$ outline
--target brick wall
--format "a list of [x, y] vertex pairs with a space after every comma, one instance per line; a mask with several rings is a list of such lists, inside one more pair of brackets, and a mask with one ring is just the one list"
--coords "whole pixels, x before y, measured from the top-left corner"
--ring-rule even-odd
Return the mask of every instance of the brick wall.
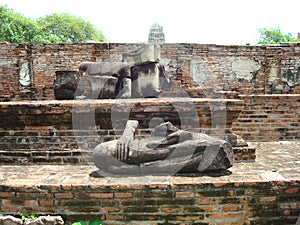
[[[102, 55], [107, 54], [109, 48], [109, 44], [47, 44], [15, 43], [0, 43], [0, 78], [1, 76], [0, 85], [1, 93], [0, 98], [5, 101], [15, 99], [15, 100], [26, 99], [39, 100], [54, 99], [53, 86], [53, 82], [55, 78], [55, 71], [60, 70], [78, 70], [79, 64], [83, 61], [94, 61]], [[29, 64], [31, 85], [28, 87], [23, 87], [19, 81], [21, 66], [25, 62]]]
[[0, 185], [0, 210], [6, 214], [35, 213], [42, 215], [60, 215], [69, 222], [101, 218], [105, 224], [178, 224], [227, 225], [231, 224], [242, 225], [248, 224], [267, 225], [271, 224], [282, 225], [295, 225], [298, 218], [300, 209], [299, 202], [300, 195], [299, 187], [300, 183], [295, 181], [249, 182], [245, 181], [239, 182], [219, 182], [213, 183], [197, 182], [197, 178], [191, 178], [190, 182], [181, 182], [180, 177], [174, 177], [171, 182], [153, 182], [148, 185], [130, 183], [126, 184], [119, 181], [111, 181], [109, 185], [106, 178], [94, 182], [83, 180], [82, 184], [66, 183], [61, 185], [49, 184], [30, 185], [27, 181], [27, 185]]
[[[164, 64], [171, 79], [185, 89], [196, 87], [207, 89], [237, 91], [243, 94], [299, 93], [300, 65], [300, 43], [275, 46], [226, 46], [191, 44], [161, 44], [161, 63]], [[104, 61], [113, 62], [122, 60], [122, 54], [140, 48], [142, 44], [85, 43], [61, 44], [40, 44], [18, 43], [0, 43], [0, 87], [1, 91], [0, 100], [5, 101], [15, 99], [33, 99], [37, 100], [54, 99], [53, 90], [53, 82], [56, 70], [78, 70], [79, 64], [84, 61]], [[31, 87], [23, 87], [19, 81], [24, 65], [27, 65]]]
[[[253, 141], [299, 140], [300, 136], [299, 124], [300, 118], [300, 95], [243, 95], [240, 101], [233, 100], [229, 105], [229, 100], [223, 101], [212, 100], [211, 104], [205, 98], [198, 98], [192, 103], [186, 102], [182, 105], [175, 104], [176, 98], [169, 101], [161, 99], [145, 99], [133, 104], [133, 101], [128, 101], [127, 105], [123, 102], [116, 104], [111, 100], [102, 100], [97, 102], [79, 101], [75, 104], [71, 101], [44, 101], [22, 102], [1, 102], [0, 107], [0, 161], [6, 163], [18, 162], [23, 163], [85, 163], [90, 160], [91, 151], [99, 143], [119, 137], [128, 118], [136, 119], [141, 123], [136, 137], [142, 137], [150, 134], [149, 125], [152, 118], [158, 117], [184, 128], [185, 123], [192, 126], [196, 126], [196, 132], [201, 131], [217, 135], [232, 132], [241, 136], [244, 140]], [[236, 160], [251, 159], [255, 158], [254, 151], [239, 142], [240, 148], [235, 148]], [[198, 116], [198, 122], [192, 119], [193, 112], [189, 112], [194, 106]], [[112, 125], [112, 120], [121, 126]], [[74, 109], [79, 114], [72, 115]], [[226, 111], [221, 108], [226, 106]], [[115, 117], [110, 117], [112, 112]], [[74, 121], [77, 117], [77, 122]]]
[[233, 124], [233, 132], [241, 136], [246, 140], [251, 141], [267, 141], [290, 140], [300, 140], [300, 95], [240, 95], [240, 97], [244, 102], [244, 108], [239, 116], [238, 121]]
[[114, 139], [122, 135], [127, 119], [134, 119], [139, 121], [139, 127], [136, 134], [136, 138], [141, 138], [150, 134], [149, 126], [153, 118], [159, 118], [165, 121], [170, 121], [176, 126], [195, 132], [204, 132], [222, 138], [227, 138], [232, 144], [236, 153], [236, 160], [253, 159], [254, 154], [242, 143], [237, 143], [236, 139], [231, 130], [232, 124], [237, 118], [243, 107], [243, 101], [232, 99], [219, 99], [189, 98], [173, 99], [158, 99], [120, 100], [89, 100], [77, 101], [63, 100], [22, 102], [18, 101], [4, 102], [0, 103], [0, 163], [84, 163], [91, 162], [91, 152], [99, 143]]

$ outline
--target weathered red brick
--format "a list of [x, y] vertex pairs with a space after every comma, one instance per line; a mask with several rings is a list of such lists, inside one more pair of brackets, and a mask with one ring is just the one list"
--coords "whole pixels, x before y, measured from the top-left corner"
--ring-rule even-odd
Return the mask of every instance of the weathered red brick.
[[9, 213], [16, 214], [14, 213], [19, 213], [20, 207], [21, 206], [6, 205], [2, 205], [1, 207], [0, 205], [1, 212]]
[[178, 207], [162, 207], [161, 210], [162, 212], [169, 213], [176, 213], [180, 212], [181, 209]]
[[52, 199], [48, 200], [40, 200], [38, 201], [40, 206], [44, 207], [51, 206], [57, 206], [58, 205], [58, 201], [54, 200], [50, 200]]
[[176, 192], [175, 197], [178, 198], [193, 197], [194, 197], [194, 193], [192, 192]]
[[269, 196], [267, 197], [261, 197], [260, 196], [259, 201], [263, 202], [267, 202], [274, 201], [276, 200], [276, 196]]
[[0, 198], [10, 198], [15, 197], [15, 192], [0, 192]]
[[219, 201], [218, 200], [217, 198], [200, 198], [198, 199], [197, 200], [197, 204], [200, 205], [204, 205], [215, 204]]
[[222, 207], [222, 212], [232, 212], [239, 211], [244, 208], [241, 206], [243, 205], [226, 205]]
[[244, 212], [228, 212], [226, 213], [222, 213], [214, 214], [206, 215], [207, 218], [212, 219], [220, 219], [235, 218], [243, 218], [244, 216]]
[[72, 193], [55, 193], [55, 198], [62, 199], [67, 199], [74, 198], [74, 194]]
[[286, 189], [285, 192], [285, 193], [290, 194], [295, 194], [299, 192], [299, 188], [288, 188], [290, 189]]
[[114, 197], [117, 198], [132, 198], [133, 197], [133, 193], [129, 192], [123, 192], [125, 193], [121, 192], [121, 193], [116, 192], [115, 194], [114, 192]]

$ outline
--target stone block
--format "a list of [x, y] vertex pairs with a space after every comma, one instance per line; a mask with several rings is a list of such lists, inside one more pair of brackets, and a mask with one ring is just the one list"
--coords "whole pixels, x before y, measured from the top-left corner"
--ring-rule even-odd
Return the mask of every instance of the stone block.
[[90, 77], [92, 85], [92, 89], [91, 98], [94, 99], [98, 99], [115, 98], [116, 96], [116, 87], [118, 82], [118, 78], [111, 76], [93, 76], [91, 77]]
[[35, 219], [25, 219], [24, 225], [63, 225], [64, 223], [63, 218], [62, 220], [61, 216], [41, 216]]
[[80, 95], [82, 91], [81, 90], [77, 90], [79, 81], [80, 79], [80, 75], [78, 71], [56, 71], [56, 78], [54, 82], [54, 91], [55, 99], [60, 100], [74, 99], [75, 95], [75, 93]]
[[152, 62], [159, 62], [160, 54], [160, 49], [159, 45], [151, 44], [147, 45], [145, 45], [137, 50], [127, 53], [125, 53], [121, 56], [123, 56], [123, 61], [127, 63], [132, 67], [133, 66], [141, 65], [142, 64]]
[[127, 63], [119, 62], [84, 62], [79, 66], [79, 70], [83, 75], [88, 76], [91, 82], [92, 89], [90, 98], [94, 99], [117, 98], [126, 98], [131, 96], [131, 82], [127, 82], [130, 81], [130, 71], [129, 67]]
[[125, 77], [129, 77], [130, 75], [129, 67], [127, 63], [121, 62], [84, 62], [79, 65], [79, 70], [81, 73], [85, 73], [88, 75], [93, 76], [97, 76], [95, 75], [101, 76], [105, 75], [106, 76]]
[[150, 97], [157, 97], [167, 82], [163, 72], [164, 70], [162, 66], [161, 66], [157, 63], [147, 63], [149, 64], [138, 65], [140, 66], [135, 66], [131, 68], [132, 90], [132, 97], [134, 98], [138, 98], [143, 97], [141, 98]]

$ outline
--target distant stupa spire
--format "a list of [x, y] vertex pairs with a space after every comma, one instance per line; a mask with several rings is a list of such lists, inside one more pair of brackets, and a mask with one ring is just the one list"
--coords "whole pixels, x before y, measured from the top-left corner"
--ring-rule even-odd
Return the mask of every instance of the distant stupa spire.
[[163, 31], [163, 26], [161, 26], [156, 22], [151, 26], [148, 38], [148, 42], [151, 43], [156, 43], [158, 44], [165, 43], [165, 37]]

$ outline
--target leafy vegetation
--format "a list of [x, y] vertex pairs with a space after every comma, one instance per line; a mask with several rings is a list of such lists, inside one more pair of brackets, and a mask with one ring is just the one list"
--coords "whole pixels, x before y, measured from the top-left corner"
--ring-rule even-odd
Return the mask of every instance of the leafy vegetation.
[[21, 218], [22, 220], [29, 219], [34, 219], [38, 218], [38, 215], [34, 214], [21, 214]]
[[[102, 221], [100, 219], [96, 218], [96, 219], [90, 221], [88, 225], [102, 225]], [[72, 225], [87, 225], [86, 222], [81, 220], [81, 221], [73, 223]]]
[[288, 34], [283, 33], [280, 28], [261, 28], [257, 30], [260, 34], [260, 38], [257, 43], [260, 44], [277, 44], [287, 42], [299, 42], [300, 40], [300, 39], [294, 38], [293, 38], [291, 33], [286, 33]]
[[79, 17], [64, 13], [60, 14], [55, 13], [35, 20], [30, 19], [25, 17], [18, 13], [16, 13], [11, 9], [10, 9], [5, 6], [0, 6], [0, 41], [15, 42], [44, 42], [48, 43], [67, 42], [87, 42], [91, 41], [100, 42], [105, 42], [107, 41], [102, 33], [95, 28], [92, 24]]
[[39, 19], [37, 21], [42, 30], [46, 37], [46, 39], [52, 42], [78, 42], [95, 41], [99, 42], [106, 41], [104, 37], [101, 32], [97, 31], [97, 29], [90, 23], [79, 17], [64, 13], [60, 14], [55, 13]]
[[23, 17], [21, 14], [15, 13], [11, 10], [5, 7], [1, 6], [0, 7], [0, 41], [17, 42], [37, 42], [42, 40], [42, 33], [40, 28], [39, 27], [38, 23], [30, 19]]

